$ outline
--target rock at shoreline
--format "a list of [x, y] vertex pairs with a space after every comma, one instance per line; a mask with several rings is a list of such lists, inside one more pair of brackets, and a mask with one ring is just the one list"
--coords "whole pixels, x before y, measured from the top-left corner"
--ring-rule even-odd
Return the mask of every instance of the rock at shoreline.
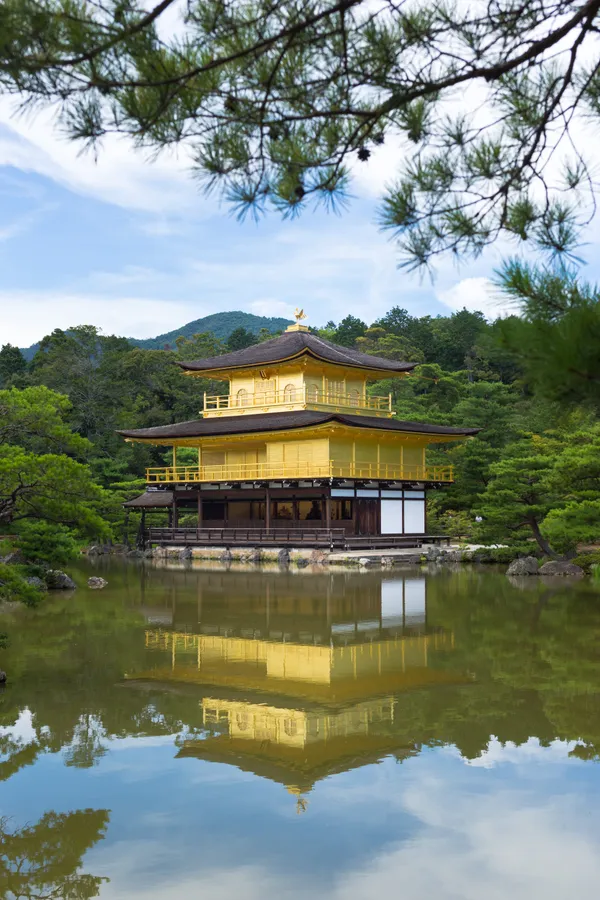
[[262, 558], [262, 551], [258, 548], [254, 548], [242, 554], [241, 561], [247, 563], [260, 563]]
[[538, 560], [534, 557], [530, 556], [514, 560], [509, 566], [506, 573], [509, 576], [530, 576], [539, 574], [539, 565]]
[[566, 561], [555, 560], [544, 563], [539, 570], [539, 575], [544, 576], [569, 576], [580, 577], [585, 574], [583, 569], [576, 564]]
[[107, 586], [108, 582], [104, 579], [97, 576], [93, 576], [88, 579], [87, 584], [89, 588], [94, 589], [101, 589]]
[[49, 569], [44, 575], [47, 586], [49, 590], [72, 590], [76, 589], [76, 584], [67, 574], [61, 571]]
[[231, 564], [233, 557], [231, 552], [228, 548], [221, 553], [220, 558], [220, 563], [227, 564]]
[[179, 560], [183, 561], [192, 559], [192, 552], [191, 548], [187, 547], [179, 552], [178, 556]]
[[279, 551], [277, 557], [278, 564], [284, 566], [289, 565], [290, 561], [290, 554], [288, 550], [284, 548]]
[[129, 558], [143, 558], [144, 556], [144, 551], [138, 549], [135, 549], [128, 551], [127, 556]]
[[309, 565], [309, 561], [307, 558], [303, 557], [298, 557], [295, 561], [297, 568], [304, 568], [308, 566]]
[[32, 587], [37, 590], [44, 592], [48, 591], [48, 585], [40, 578], [36, 576], [33, 576], [26, 578], [26, 582]]
[[364, 568], [374, 567], [378, 562], [378, 561], [368, 557], [360, 557], [358, 563], [359, 561], [359, 567]]
[[87, 555], [91, 556], [104, 555], [104, 548], [100, 545], [91, 545], [87, 550]]
[[326, 565], [328, 562], [328, 554], [324, 551], [317, 549], [312, 551], [310, 558], [310, 563], [313, 565]]

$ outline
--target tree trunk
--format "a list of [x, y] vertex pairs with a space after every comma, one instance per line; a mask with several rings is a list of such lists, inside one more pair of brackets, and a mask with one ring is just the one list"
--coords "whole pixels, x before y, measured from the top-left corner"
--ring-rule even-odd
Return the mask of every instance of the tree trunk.
[[536, 541], [541, 549], [545, 554], [554, 558], [557, 558], [557, 554], [553, 550], [541, 533], [537, 520], [531, 519], [529, 523]]

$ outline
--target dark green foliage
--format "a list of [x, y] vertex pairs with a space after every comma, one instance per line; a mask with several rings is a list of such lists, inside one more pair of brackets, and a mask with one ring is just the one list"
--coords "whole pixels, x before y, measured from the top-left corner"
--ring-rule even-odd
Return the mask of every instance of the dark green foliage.
[[363, 337], [367, 329], [366, 324], [356, 317], [349, 315], [344, 318], [330, 335], [330, 340], [338, 344], [349, 347], [354, 347], [358, 338]]
[[593, 551], [584, 551], [572, 559], [573, 563], [581, 567], [585, 572], [590, 573], [595, 566], [600, 566], [600, 550]]
[[527, 381], [536, 392], [563, 405], [584, 403], [599, 412], [600, 407], [600, 293], [597, 288], [578, 280], [576, 273], [563, 268], [529, 266], [517, 260], [507, 262], [497, 274], [498, 285], [513, 299], [522, 313], [522, 318], [515, 317], [499, 323], [498, 330], [504, 345], [523, 368]]
[[230, 334], [226, 342], [226, 346], [227, 352], [233, 352], [244, 349], [254, 344], [258, 343], [258, 338], [244, 327], [239, 327]]
[[27, 582], [27, 578], [28, 572], [23, 566], [9, 565], [0, 562], [0, 601], [19, 601], [28, 606], [35, 606], [41, 601], [44, 595], [34, 587]]
[[24, 374], [27, 366], [25, 358], [19, 349], [9, 344], [4, 344], [0, 350], [0, 387], [7, 386]]
[[18, 534], [19, 550], [27, 560], [43, 562], [55, 567], [66, 565], [78, 556], [83, 542], [77, 539], [76, 534], [68, 528], [62, 525], [45, 521], [24, 520], [20, 525]]

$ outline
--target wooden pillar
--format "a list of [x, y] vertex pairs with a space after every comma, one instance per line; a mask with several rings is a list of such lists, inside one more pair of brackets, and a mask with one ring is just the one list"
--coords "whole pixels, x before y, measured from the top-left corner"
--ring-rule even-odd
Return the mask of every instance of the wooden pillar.
[[172, 515], [171, 528], [178, 528], [178, 512], [177, 508], [176, 495], [174, 491], [174, 493], [172, 504]]
[[176, 469], [177, 465], [177, 449], [176, 445], [173, 445], [172, 452], [172, 463], [173, 469]]
[[328, 491], [325, 498], [325, 525], [327, 530], [331, 530], [331, 498], [330, 491]]
[[265, 490], [265, 527], [267, 530], [271, 528], [271, 521], [270, 498], [270, 491], [268, 485]]
[[202, 496], [200, 491], [198, 491], [198, 496], [197, 500], [198, 506], [198, 528], [201, 528], [203, 523], [203, 513], [202, 500]]
[[128, 529], [130, 513], [130, 509], [126, 508], [125, 510], [123, 528], [123, 544], [127, 547], [129, 547]]

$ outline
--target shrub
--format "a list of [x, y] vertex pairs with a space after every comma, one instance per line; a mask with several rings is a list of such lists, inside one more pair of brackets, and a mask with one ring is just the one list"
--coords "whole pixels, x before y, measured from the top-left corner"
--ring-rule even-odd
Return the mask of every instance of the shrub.
[[23, 556], [28, 560], [45, 562], [53, 566], [65, 565], [79, 555], [80, 545], [72, 531], [65, 526], [41, 521], [24, 521], [19, 524], [18, 545]]
[[600, 550], [583, 552], [570, 561], [579, 566], [587, 573], [591, 572], [593, 566], [600, 565]]
[[43, 594], [28, 583], [21, 567], [17, 566], [0, 563], [0, 600], [18, 600], [29, 606], [34, 606], [42, 599]]

